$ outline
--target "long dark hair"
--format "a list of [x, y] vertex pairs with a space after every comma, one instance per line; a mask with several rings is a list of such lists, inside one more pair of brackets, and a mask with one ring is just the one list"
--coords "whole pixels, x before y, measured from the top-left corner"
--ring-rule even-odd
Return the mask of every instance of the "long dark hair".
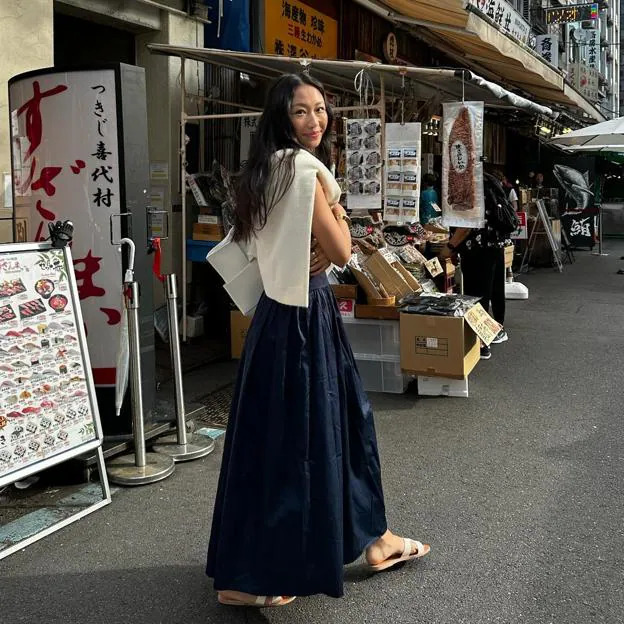
[[[325, 90], [322, 84], [306, 73], [284, 75], [275, 81], [271, 87], [251, 145], [247, 164], [238, 176], [235, 193], [236, 203], [234, 218], [234, 240], [249, 240], [254, 231], [262, 229], [266, 224], [268, 216], [273, 206], [285, 195], [294, 179], [294, 157], [300, 149], [306, 149], [297, 143], [290, 115], [295, 90], [301, 86], [307, 85], [315, 87], [323, 96], [327, 113], [327, 126], [319, 146], [313, 154], [328, 168], [331, 161], [330, 135], [333, 119], [333, 114], [327, 102]], [[279, 159], [279, 163], [274, 163], [274, 154], [279, 150], [289, 149], [293, 150]], [[275, 180], [270, 198], [266, 196], [271, 178]]]

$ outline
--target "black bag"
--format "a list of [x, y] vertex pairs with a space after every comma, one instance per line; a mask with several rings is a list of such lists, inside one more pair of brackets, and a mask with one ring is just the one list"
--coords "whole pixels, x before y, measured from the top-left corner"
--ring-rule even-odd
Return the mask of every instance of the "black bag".
[[484, 192], [486, 209], [491, 213], [488, 216], [488, 225], [496, 231], [504, 236], [508, 236], [519, 227], [519, 220], [513, 207], [509, 200], [507, 192], [496, 178], [488, 173], [484, 173]]

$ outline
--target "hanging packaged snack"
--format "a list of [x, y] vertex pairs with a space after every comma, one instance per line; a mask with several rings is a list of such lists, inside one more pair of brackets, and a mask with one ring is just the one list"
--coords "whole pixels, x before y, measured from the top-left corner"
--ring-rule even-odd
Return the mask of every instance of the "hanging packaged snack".
[[362, 212], [381, 208], [381, 172], [383, 159], [381, 149], [381, 123], [379, 119], [353, 119], [346, 121], [346, 157], [348, 186], [347, 187], [347, 204], [350, 211]]
[[386, 196], [384, 219], [390, 223], [403, 224], [418, 221], [419, 217], [421, 131], [421, 125], [417, 123], [388, 123], [386, 127], [387, 167], [385, 192]]
[[442, 208], [444, 226], [457, 227], [480, 228], [485, 225], [482, 152], [483, 148], [483, 123], [484, 107], [483, 102], [456, 102], [443, 104], [444, 117], [443, 126]]

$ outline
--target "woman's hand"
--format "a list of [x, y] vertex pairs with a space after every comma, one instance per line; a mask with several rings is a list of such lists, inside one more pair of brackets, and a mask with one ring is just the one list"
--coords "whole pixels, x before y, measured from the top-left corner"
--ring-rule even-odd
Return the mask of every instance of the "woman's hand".
[[311, 248], [310, 267], [310, 275], [315, 276], [325, 272], [332, 264], [329, 260], [316, 239], [313, 239]]

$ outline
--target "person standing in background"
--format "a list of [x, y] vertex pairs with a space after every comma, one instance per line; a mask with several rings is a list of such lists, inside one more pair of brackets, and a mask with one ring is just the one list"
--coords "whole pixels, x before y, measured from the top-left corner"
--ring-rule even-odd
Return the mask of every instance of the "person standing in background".
[[436, 179], [435, 175], [431, 173], [428, 173], [423, 176], [422, 183], [424, 188], [421, 192], [420, 203], [420, 224], [425, 225], [440, 215], [442, 214], [436, 210], [433, 205], [438, 205], [439, 201], [438, 194], [435, 188]]

